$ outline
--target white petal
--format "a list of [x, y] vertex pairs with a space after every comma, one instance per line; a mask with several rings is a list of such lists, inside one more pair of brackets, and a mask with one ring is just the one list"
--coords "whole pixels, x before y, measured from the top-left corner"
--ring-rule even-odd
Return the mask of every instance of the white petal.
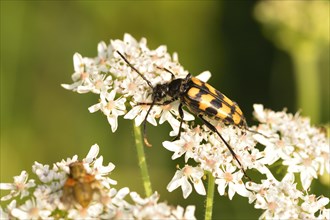
[[94, 89], [94, 85], [90, 84], [89, 84], [85, 86], [81, 86], [83, 85], [77, 87], [77, 93], [82, 94], [88, 93], [89, 92], [93, 90]]
[[92, 145], [84, 161], [86, 161], [86, 163], [91, 163], [97, 156], [99, 152], [99, 146], [97, 144], [93, 144], [95, 145]]
[[318, 204], [322, 207], [326, 206], [329, 202], [329, 198], [324, 197], [318, 200]]
[[158, 57], [160, 57], [164, 55], [167, 51], [167, 47], [164, 45], [159, 46], [158, 49], [157, 47], [155, 51]]
[[190, 205], [186, 207], [186, 210], [184, 215], [184, 219], [189, 219], [193, 220], [197, 218], [195, 216], [194, 212], [195, 214], [195, 209], [196, 207], [192, 205]]
[[262, 104], [255, 104], [253, 105], [254, 111], [254, 113], [253, 113], [256, 118], [261, 122], [265, 122], [266, 120], [266, 116], [264, 110], [264, 108]]
[[29, 217], [28, 213], [25, 212], [20, 209], [16, 208], [14, 208], [11, 212], [11, 214], [15, 217], [19, 219], [28, 219], [30, 216]]
[[115, 169], [115, 165], [113, 163], [109, 162], [109, 164], [105, 167], [108, 173], [109, 172], [110, 172]]
[[116, 197], [122, 199], [128, 194], [129, 194], [129, 190], [130, 191], [128, 187], [123, 187], [125, 188], [120, 189], [117, 193]]
[[235, 191], [240, 195], [244, 197], [249, 197], [251, 193], [246, 189], [244, 184], [240, 184], [239, 183], [235, 184]]
[[118, 126], [117, 116], [115, 115], [109, 115], [107, 118], [109, 123], [111, 126], [112, 132], [115, 132], [117, 130]]
[[9, 190], [16, 189], [16, 188], [13, 184], [7, 183], [0, 183], [0, 190]]
[[25, 183], [25, 182], [28, 178], [28, 174], [24, 169], [19, 176], [15, 176], [14, 179], [15, 182], [18, 183], [16, 182], [24, 183]]
[[107, 52], [107, 46], [105, 42], [103, 41], [101, 41], [98, 45], [97, 47], [98, 55], [103, 58], [106, 58], [104, 57], [106, 50]]
[[116, 91], [115, 90], [111, 90], [111, 92], [109, 93], [105, 93], [105, 96], [108, 101], [113, 100], [114, 100], [116, 93]]
[[90, 106], [88, 109], [90, 113], [93, 113], [100, 110], [101, 108], [101, 103], [97, 103], [97, 104]]
[[182, 187], [183, 196], [185, 199], [190, 195], [192, 191], [192, 187], [187, 178], [188, 177], [183, 177], [182, 179], [182, 183], [181, 187]]
[[194, 182], [194, 187], [197, 193], [201, 195], [206, 195], [206, 193], [204, 185], [202, 181], [200, 180]]
[[80, 82], [76, 82], [72, 84], [61, 84], [61, 85], [64, 89], [71, 90], [76, 89], [78, 85], [82, 84]]
[[140, 110], [140, 107], [136, 106], [134, 107], [129, 111], [128, 111], [124, 117], [124, 119], [134, 119], [138, 114]]
[[174, 176], [170, 182], [167, 186], [167, 190], [170, 192], [171, 192], [180, 186], [181, 186], [182, 182], [182, 171], [176, 171], [175, 175]]
[[83, 67], [84, 65], [82, 56], [78, 53], [75, 53], [73, 57], [74, 67], [75, 72], [77, 72], [82, 73], [83, 71]]
[[235, 184], [231, 182], [229, 182], [228, 192], [228, 196], [231, 201], [233, 197], [234, 196], [236, 191], [235, 190]]
[[131, 46], [136, 46], [137, 44], [137, 43], [136, 39], [131, 36], [130, 34], [126, 33], [125, 32], [123, 41], [126, 43], [127, 43]]
[[153, 117], [150, 115], [148, 115], [147, 120], [148, 122], [155, 126], [157, 126], [157, 122], [154, 117]]
[[197, 78], [202, 81], [205, 82], [206, 82], [210, 79], [211, 75], [210, 71], [205, 71], [196, 76], [196, 78]]
[[149, 201], [144, 199], [139, 195], [139, 194], [135, 192], [131, 192], [130, 195], [133, 201], [138, 204], [140, 205], [144, 205]]
[[216, 182], [218, 185], [218, 187], [217, 188], [220, 195], [224, 195], [226, 186], [226, 181], [223, 179], [217, 179]]
[[184, 110], [183, 113], [184, 111], [184, 115], [183, 120], [186, 121], [191, 121], [195, 120], [195, 119], [194, 115], [193, 115], [188, 112]]
[[101, 155], [100, 157], [95, 160], [94, 164], [94, 168], [98, 170], [96, 171], [99, 171], [99, 168], [103, 167], [102, 163], [103, 165], [103, 156]]
[[308, 174], [310, 173], [302, 171], [300, 175], [302, 185], [304, 189], [304, 190], [308, 190], [309, 186], [310, 187], [312, 180], [313, 179], [311, 175]]
[[140, 126], [144, 120], [145, 117], [141, 116], [143, 115], [138, 115], [135, 119], [135, 126]]
[[8, 194], [8, 195], [1, 197], [1, 201], [6, 201], [12, 198], [14, 196], [12, 194]]
[[40, 219], [49, 219], [49, 217], [51, 213], [51, 211], [49, 210], [39, 210], [39, 214], [38, 212]]
[[173, 152], [177, 151], [178, 147], [176, 144], [173, 143], [175, 142], [165, 141], [162, 143], [164, 147], [168, 150]]

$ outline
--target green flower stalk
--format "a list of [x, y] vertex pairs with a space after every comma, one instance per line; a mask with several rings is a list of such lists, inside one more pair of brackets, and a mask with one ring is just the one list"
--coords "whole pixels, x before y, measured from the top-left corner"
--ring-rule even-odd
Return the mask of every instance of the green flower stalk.
[[144, 146], [142, 141], [142, 137], [140, 127], [138, 127], [133, 125], [136, 149], [137, 149], [138, 159], [138, 163], [140, 168], [143, 184], [146, 196], [148, 197], [152, 195], [152, 188], [150, 179], [147, 166], [146, 158], [144, 150]]
[[215, 178], [213, 177], [212, 173], [208, 172], [208, 182], [207, 193], [205, 209], [205, 220], [211, 220], [212, 218], [213, 207], [214, 197], [215, 182]]

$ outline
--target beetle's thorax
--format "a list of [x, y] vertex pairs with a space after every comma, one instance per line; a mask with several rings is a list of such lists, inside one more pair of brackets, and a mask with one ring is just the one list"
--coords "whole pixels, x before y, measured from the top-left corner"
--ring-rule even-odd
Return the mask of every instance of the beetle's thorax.
[[167, 82], [166, 84], [157, 84], [153, 89], [153, 99], [158, 102], [162, 100], [167, 96], [169, 87], [168, 86]]
[[153, 89], [153, 99], [157, 102], [158, 102], [162, 100], [167, 96], [171, 97], [173, 99], [179, 99], [182, 95], [182, 94], [186, 92], [186, 91], [189, 87], [189, 83], [191, 80], [191, 75], [189, 74], [184, 78], [178, 78], [171, 81], [167, 83], [161, 84], [157, 84]]

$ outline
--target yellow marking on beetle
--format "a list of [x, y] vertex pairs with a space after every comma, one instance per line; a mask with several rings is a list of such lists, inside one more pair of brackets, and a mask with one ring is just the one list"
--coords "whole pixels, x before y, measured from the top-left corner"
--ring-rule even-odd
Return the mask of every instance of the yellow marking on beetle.
[[197, 95], [200, 91], [198, 88], [193, 87], [189, 89], [188, 92], [188, 96], [192, 97], [196, 97]]
[[224, 95], [223, 96], [223, 100], [225, 104], [226, 102], [229, 106], [233, 106], [234, 105], [233, 101], [229, 99], [229, 98]]
[[230, 113], [231, 112], [231, 108], [225, 105], [222, 106], [222, 107], [218, 109], [218, 113], [217, 113], [216, 117], [218, 117], [222, 119], [226, 118]]
[[240, 118], [243, 114], [241, 110], [236, 103], [235, 108], [235, 112], [239, 114]]
[[191, 79], [193, 83], [199, 86], [202, 86], [204, 82], [203, 82], [197, 78], [196, 77], [192, 77]]
[[205, 111], [206, 109], [206, 108], [210, 107], [214, 107], [211, 104], [211, 100], [212, 102], [215, 98], [211, 95], [209, 94], [205, 94], [201, 96], [199, 104], [199, 109]]
[[239, 125], [242, 119], [242, 117], [238, 114], [236, 113], [232, 115], [233, 120], [236, 125]]
[[205, 87], [209, 90], [209, 92], [215, 95], [217, 95], [216, 90], [216, 89], [209, 84], [207, 83], [205, 83]]

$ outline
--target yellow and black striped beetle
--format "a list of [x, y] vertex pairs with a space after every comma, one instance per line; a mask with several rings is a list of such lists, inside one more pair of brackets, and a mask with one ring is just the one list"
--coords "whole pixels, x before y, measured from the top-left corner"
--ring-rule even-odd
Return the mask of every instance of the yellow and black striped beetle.
[[[250, 179], [247, 175], [241, 163], [238, 159], [237, 156], [232, 148], [225, 140], [214, 126], [204, 118], [209, 118], [222, 121], [226, 124], [231, 124], [247, 130], [247, 124], [242, 112], [237, 103], [229, 99], [223, 94], [210, 85], [194, 77], [190, 73], [184, 78], [176, 78], [172, 72], [165, 68], [161, 68], [171, 74], [172, 78], [170, 82], [153, 86], [150, 81], [145, 78], [126, 58], [124, 55], [117, 51], [121, 58], [136, 72], [145, 80], [149, 87], [153, 89], [152, 96], [152, 103], [146, 103], [142, 102], [137, 105], [150, 105], [144, 120], [143, 123], [143, 131], [144, 141], [147, 146], [151, 146], [148, 141], [146, 135], [146, 124], [147, 118], [151, 110], [154, 105], [166, 105], [172, 103], [173, 101], [180, 100], [180, 103], [178, 108], [180, 119], [180, 124], [178, 134], [175, 140], [180, 137], [182, 126], [184, 113], [181, 107], [185, 106], [194, 114], [201, 119], [204, 124], [212, 131], [216, 133], [227, 147], [239, 165], [245, 176]], [[170, 98], [169, 100], [163, 101], [166, 97]]]

